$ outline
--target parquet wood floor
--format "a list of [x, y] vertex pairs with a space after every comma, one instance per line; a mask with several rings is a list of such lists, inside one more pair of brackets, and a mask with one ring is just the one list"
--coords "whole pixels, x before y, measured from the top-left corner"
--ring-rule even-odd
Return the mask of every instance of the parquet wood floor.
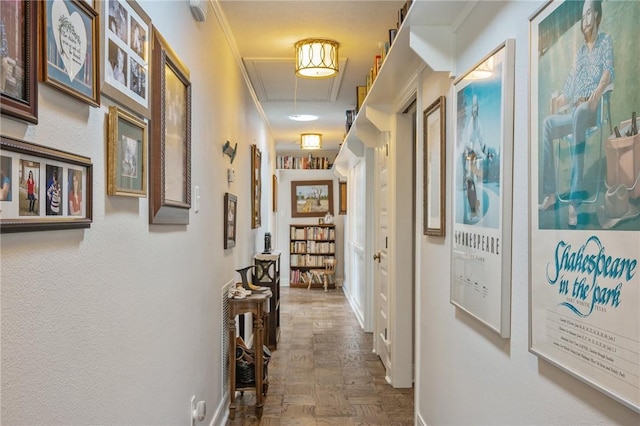
[[228, 421], [227, 426], [243, 425], [286, 426], [290, 425], [311, 426], [337, 425], [360, 426], [368, 425], [405, 426], [414, 425], [414, 389], [395, 389], [386, 383], [384, 366], [378, 356], [372, 353], [372, 334], [363, 332], [341, 290], [291, 289], [285, 286], [281, 290], [281, 332], [278, 349], [273, 351], [269, 367], [269, 386], [261, 420], [255, 416], [255, 396], [253, 392], [247, 392], [237, 398], [236, 419]]

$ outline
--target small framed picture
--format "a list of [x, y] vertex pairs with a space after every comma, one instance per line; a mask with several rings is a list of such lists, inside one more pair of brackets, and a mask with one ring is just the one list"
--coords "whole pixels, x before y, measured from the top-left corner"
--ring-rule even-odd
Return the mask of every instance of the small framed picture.
[[229, 193], [225, 193], [224, 200], [224, 249], [235, 247], [236, 243], [236, 228], [237, 206], [237, 197]]
[[99, 55], [98, 14], [86, 1], [74, 0], [47, 0], [41, 3], [42, 7], [43, 33], [41, 47], [43, 56], [41, 78], [43, 82], [47, 83], [68, 94], [94, 106], [100, 106], [99, 75]]
[[260, 227], [261, 223], [261, 152], [254, 143], [251, 147], [251, 171], [252, 193], [252, 229]]
[[13, 2], [3, 2], [0, 11], [0, 26], [2, 30], [2, 50], [0, 84], [0, 91], [1, 99], [0, 106], [2, 114], [37, 124], [38, 118], [37, 109], [38, 91], [36, 70], [38, 3], [30, 1], [15, 1]]
[[291, 181], [291, 217], [323, 217], [329, 212], [333, 214], [333, 180], [320, 180], [316, 181]]
[[101, 24], [101, 33], [103, 41], [100, 53], [101, 69], [101, 90], [104, 95], [114, 100], [128, 109], [145, 118], [150, 118], [150, 110], [149, 106], [150, 90], [149, 82], [150, 76], [150, 54], [149, 41], [152, 27], [151, 20], [135, 0], [105, 0], [100, 2]]
[[347, 214], [347, 183], [346, 181], [342, 181], [340, 182], [339, 183], [339, 209], [338, 213], [339, 215], [343, 215]]
[[118, 195], [138, 197], [146, 197], [147, 192], [146, 185], [147, 135], [147, 125], [144, 121], [121, 109], [116, 106], [109, 107], [108, 128], [107, 155], [107, 173], [108, 177], [107, 188], [107, 195]]
[[423, 118], [424, 133], [423, 156], [423, 235], [445, 236], [446, 184], [446, 160], [445, 156], [446, 150], [446, 99], [443, 95], [436, 100], [424, 111]]
[[179, 59], [159, 32], [153, 29], [153, 37], [152, 88], [154, 93], [163, 94], [153, 104], [152, 110], [151, 141], [149, 152], [150, 175], [149, 182], [150, 224], [178, 224], [187, 225], [189, 221], [189, 212], [191, 205], [191, 83], [189, 79], [189, 71]]
[[0, 147], [0, 205], [2, 212], [0, 232], [5, 233], [80, 228], [89, 228], [92, 222], [92, 173], [93, 167], [89, 158], [3, 136]]

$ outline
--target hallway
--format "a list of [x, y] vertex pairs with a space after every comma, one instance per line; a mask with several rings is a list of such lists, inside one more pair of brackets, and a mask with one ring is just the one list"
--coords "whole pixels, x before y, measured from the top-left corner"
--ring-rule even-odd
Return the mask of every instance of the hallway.
[[226, 425], [307, 425], [414, 425], [413, 389], [394, 389], [384, 381], [385, 370], [380, 360], [372, 351], [372, 334], [363, 332], [341, 290], [334, 290], [326, 293], [320, 290], [293, 289], [281, 287], [281, 335], [277, 350], [273, 351], [269, 367], [269, 388], [261, 421], [254, 414], [255, 397], [253, 392], [245, 392], [244, 396], [237, 398], [236, 419]]

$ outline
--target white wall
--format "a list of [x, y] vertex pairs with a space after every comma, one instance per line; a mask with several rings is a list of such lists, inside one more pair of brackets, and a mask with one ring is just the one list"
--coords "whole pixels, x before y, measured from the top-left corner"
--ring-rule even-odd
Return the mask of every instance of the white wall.
[[[508, 38], [516, 39], [515, 118], [514, 146], [512, 289], [511, 339], [503, 339], [449, 303], [450, 245], [451, 235], [449, 230], [445, 239], [420, 236], [419, 251], [422, 262], [419, 269], [420, 278], [417, 284], [418, 307], [416, 409], [419, 424], [437, 425], [446, 424], [563, 424], [640, 424], [640, 415], [555, 367], [528, 352], [528, 106], [528, 61], [529, 51], [528, 18], [544, 2], [480, 2], [457, 29], [455, 62], [459, 75]], [[423, 78], [422, 110], [441, 94], [447, 95], [448, 174], [447, 179], [447, 194], [451, 194], [454, 120], [452, 113], [453, 100], [449, 82], [439, 74]], [[452, 201], [447, 197], [447, 223], [451, 223]], [[421, 197], [416, 204], [420, 211], [422, 204]], [[415, 217], [422, 218], [421, 211]]]
[[[253, 254], [262, 246], [262, 235], [272, 221], [270, 179], [273, 168], [265, 158], [275, 159], [272, 141], [246, 87], [236, 61], [211, 10], [206, 23], [195, 23], [185, 1], [145, 1], [140, 4], [192, 74], [192, 183], [201, 187], [200, 212], [191, 209], [189, 226], [148, 225], [148, 199], [106, 196], [106, 113], [111, 102], [104, 97], [101, 108], [93, 108], [46, 85], [39, 84], [39, 125], [28, 125], [2, 117], [2, 134], [90, 157], [94, 166], [94, 206], [91, 229], [5, 234], [1, 238], [1, 342], [1, 425], [69, 424], [189, 424], [188, 409], [192, 394], [208, 403], [206, 424], [213, 422], [222, 401], [221, 320], [221, 286], [237, 277], [234, 269], [251, 264]], [[250, 220], [250, 145], [254, 142], [263, 152], [263, 228], [252, 231]], [[237, 247], [223, 251], [223, 193], [230, 192], [238, 196]], [[224, 141], [239, 142], [235, 161], [236, 181], [227, 185], [229, 158], [221, 153]]]
[[290, 262], [290, 224], [318, 224], [318, 218], [291, 218], [291, 181], [317, 180], [333, 180], [333, 211], [336, 234], [336, 257], [338, 261], [336, 269], [336, 279], [344, 279], [344, 215], [338, 215], [339, 191], [338, 180], [332, 170], [297, 170], [283, 169], [278, 171], [278, 194], [276, 219], [277, 225], [277, 236], [274, 247], [282, 251], [281, 260], [281, 286], [289, 286]]

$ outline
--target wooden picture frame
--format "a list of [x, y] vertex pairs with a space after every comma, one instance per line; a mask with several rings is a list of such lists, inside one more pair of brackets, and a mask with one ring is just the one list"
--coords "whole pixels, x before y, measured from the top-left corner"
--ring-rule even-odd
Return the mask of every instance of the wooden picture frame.
[[323, 217], [329, 212], [333, 214], [333, 180], [317, 180], [313, 181], [291, 181], [291, 217]]
[[146, 122], [116, 106], [109, 107], [108, 124], [107, 155], [107, 194], [137, 197], [146, 197], [147, 193], [147, 126]]
[[101, 93], [144, 118], [150, 118], [150, 62], [151, 47], [149, 43], [152, 32], [152, 24], [150, 18], [136, 1], [132, 0], [100, 0], [102, 46], [100, 51]]
[[[93, 167], [89, 158], [7, 137], [0, 136], [0, 161], [2, 172], [2, 188], [0, 206], [3, 215], [0, 221], [0, 233], [8, 233], [68, 229], [89, 228], [92, 222], [92, 201]], [[5, 192], [8, 184], [8, 194]]]
[[450, 300], [453, 305], [473, 317], [503, 338], [509, 338], [511, 331], [511, 263], [512, 194], [512, 160], [513, 146], [515, 66], [515, 40], [509, 38], [454, 81], [454, 110], [455, 148], [452, 174], [452, 226]]
[[[540, 359], [537, 365], [548, 362], [635, 412], [640, 413], [639, 373], [640, 333], [640, 278], [637, 265], [640, 261], [640, 163], [638, 159], [640, 136], [629, 134], [632, 112], [638, 109], [638, 55], [630, 55], [627, 47], [637, 45], [637, 18], [640, 14], [640, 2], [617, 2], [587, 3], [555, 0], [547, 2], [530, 17], [529, 76], [529, 259], [529, 351]], [[565, 131], [566, 120], [592, 122], [583, 133], [576, 127]], [[597, 33], [597, 38], [586, 43], [585, 34]], [[572, 94], [575, 86], [587, 90]], [[582, 104], [579, 96], [590, 99]], [[589, 62], [584, 59], [588, 50]]]
[[153, 102], [151, 110], [152, 119], [149, 155], [149, 201], [150, 207], [149, 212], [151, 224], [178, 224], [187, 225], [189, 221], [189, 212], [191, 205], [191, 84], [188, 70], [155, 27], [153, 31], [152, 74], [152, 91], [158, 95]]
[[341, 215], [346, 215], [347, 213], [347, 195], [348, 197], [347, 188], [347, 182], [345, 181], [340, 181], [339, 184], [339, 205], [338, 214]]
[[236, 227], [237, 221], [237, 197], [229, 193], [225, 193], [224, 198], [224, 249], [235, 247], [236, 243], [236, 235], [237, 231]]
[[37, 124], [38, 120], [37, 50], [37, 31], [39, 7], [37, 3], [27, 0], [13, 2], [3, 2], [0, 12], [0, 17], [4, 25], [4, 32], [7, 37], [7, 55], [2, 60], [0, 80], [0, 111], [4, 115]]
[[278, 179], [276, 175], [274, 175], [276, 174], [272, 175], [272, 210], [273, 212], [277, 212], [277, 201], [278, 183]]
[[41, 2], [42, 24], [41, 51], [42, 55], [41, 70], [41, 80], [63, 92], [68, 94], [93, 106], [100, 106], [99, 74], [99, 15], [86, 1], [76, 0], [48, 0]]
[[441, 96], [426, 108], [423, 114], [423, 125], [424, 129], [423, 136], [423, 234], [431, 236], [444, 236], [446, 227], [446, 96]]
[[256, 144], [251, 144], [251, 172], [252, 194], [251, 210], [252, 212], [252, 230], [261, 226], [261, 191], [262, 187], [261, 182], [261, 152]]

